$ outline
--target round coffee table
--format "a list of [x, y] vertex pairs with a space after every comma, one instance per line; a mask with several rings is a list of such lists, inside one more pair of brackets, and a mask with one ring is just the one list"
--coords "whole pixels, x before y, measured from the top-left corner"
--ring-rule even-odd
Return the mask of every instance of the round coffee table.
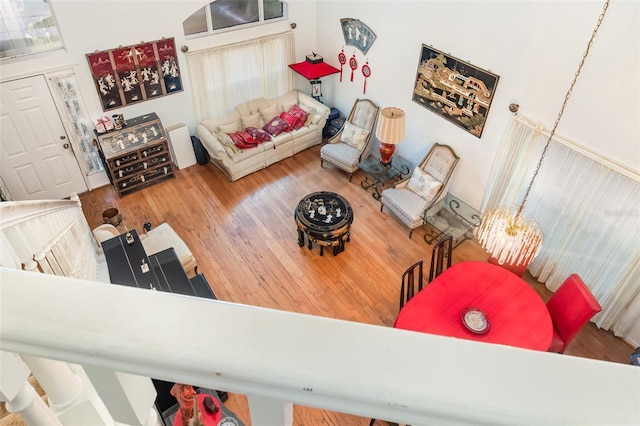
[[320, 246], [320, 254], [322, 257], [324, 247], [333, 247], [333, 254], [337, 255], [345, 249], [345, 242], [350, 242], [350, 228], [353, 221], [353, 211], [348, 201], [338, 194], [326, 191], [321, 191], [306, 195], [299, 203], [294, 212], [294, 216], [298, 230], [298, 243], [301, 248], [305, 245], [305, 234], [307, 235], [309, 251], [314, 242]]

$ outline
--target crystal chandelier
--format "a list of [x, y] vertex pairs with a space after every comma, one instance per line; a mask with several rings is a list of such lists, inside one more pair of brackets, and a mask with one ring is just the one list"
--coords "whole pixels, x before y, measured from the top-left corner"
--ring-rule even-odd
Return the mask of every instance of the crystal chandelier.
[[520, 206], [503, 207], [503, 206], [487, 210], [477, 232], [477, 238], [483, 248], [501, 265], [508, 265], [517, 267], [523, 270], [536, 258], [543, 242], [543, 232], [539, 224], [532, 218], [522, 215], [531, 189], [554, 135], [572, 92], [597, 33], [606, 13], [610, 0], [606, 0], [581, 61], [570, 86], [565, 96], [562, 106], [552, 129]]

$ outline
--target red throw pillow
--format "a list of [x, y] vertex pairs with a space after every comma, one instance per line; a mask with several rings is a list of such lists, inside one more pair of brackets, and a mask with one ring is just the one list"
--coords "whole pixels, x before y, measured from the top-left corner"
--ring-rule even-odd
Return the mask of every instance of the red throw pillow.
[[280, 118], [284, 120], [288, 124], [288, 128], [284, 131], [290, 131], [296, 123], [298, 120], [298, 116], [295, 115], [288, 112], [283, 112], [280, 114]]
[[297, 130], [304, 126], [305, 123], [309, 115], [309, 113], [300, 108], [298, 105], [293, 105], [288, 112], [298, 117], [297, 121], [296, 122], [293, 126], [293, 130]]
[[271, 135], [265, 131], [254, 127], [247, 127], [245, 130], [251, 135], [253, 139], [257, 141], [257, 143], [260, 143], [271, 140]]
[[289, 123], [283, 119], [278, 116], [270, 120], [270, 121], [262, 128], [272, 136], [276, 136], [285, 131], [289, 128]]
[[257, 141], [254, 140], [248, 132], [241, 131], [237, 132], [228, 134], [231, 138], [235, 146], [242, 149], [255, 148], [257, 145]]

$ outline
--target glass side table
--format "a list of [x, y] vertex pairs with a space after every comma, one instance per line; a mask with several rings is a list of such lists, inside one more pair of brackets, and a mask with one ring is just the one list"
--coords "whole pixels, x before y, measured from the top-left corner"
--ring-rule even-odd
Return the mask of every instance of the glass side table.
[[442, 238], [449, 235], [453, 237], [453, 247], [457, 246], [466, 240], [474, 237], [473, 230], [481, 224], [482, 217], [482, 213], [474, 209], [451, 193], [447, 193], [444, 200], [444, 204], [440, 211], [432, 217], [428, 218], [423, 214], [423, 220], [428, 226], [427, 232], [424, 236], [425, 242], [430, 245]]
[[381, 165], [378, 157], [372, 155], [358, 164], [358, 167], [365, 172], [365, 178], [361, 183], [362, 188], [366, 189], [373, 188], [373, 192], [372, 196], [376, 199], [379, 199], [381, 195], [380, 192], [381, 188], [388, 182], [395, 179], [396, 181], [408, 177], [412, 170], [412, 164], [398, 154], [394, 154], [391, 160], [391, 164], [388, 166]]

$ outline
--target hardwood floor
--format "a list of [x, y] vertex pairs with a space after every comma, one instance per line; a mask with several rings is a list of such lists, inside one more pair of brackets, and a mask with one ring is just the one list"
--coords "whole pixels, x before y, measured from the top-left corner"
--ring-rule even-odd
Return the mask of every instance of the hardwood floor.
[[[423, 241], [424, 230], [417, 229], [409, 240], [407, 230], [387, 213], [381, 213], [378, 201], [359, 186], [363, 176], [358, 171], [349, 183], [348, 175], [330, 166], [320, 167], [319, 145], [232, 183], [213, 165], [197, 165], [178, 171], [176, 178], [119, 198], [113, 188], [108, 186], [81, 195], [84, 213], [92, 229], [102, 223], [101, 212], [110, 207], [117, 207], [124, 218], [119, 230], [136, 228], [140, 233], [144, 222], [169, 223], [190, 247], [198, 262], [198, 271], [204, 273], [217, 297], [221, 300], [379, 325], [391, 326], [397, 313], [400, 277], [405, 268], [419, 259], [430, 260], [431, 247]], [[334, 257], [329, 249], [321, 258], [317, 246], [312, 250], [298, 247], [293, 212], [299, 200], [307, 194], [322, 190], [338, 192], [351, 202], [355, 217], [349, 242], [344, 252]], [[568, 349], [567, 356], [576, 356], [628, 364], [633, 349], [623, 341], [589, 323]], [[368, 425], [369, 418], [299, 406], [294, 407], [294, 425]], [[454, 250], [453, 263], [469, 260], [486, 260], [486, 254], [475, 241], [466, 241]], [[226, 404], [249, 426], [250, 422], [245, 396], [231, 394]], [[545, 287], [527, 274], [525, 278], [546, 301], [551, 294]]]

